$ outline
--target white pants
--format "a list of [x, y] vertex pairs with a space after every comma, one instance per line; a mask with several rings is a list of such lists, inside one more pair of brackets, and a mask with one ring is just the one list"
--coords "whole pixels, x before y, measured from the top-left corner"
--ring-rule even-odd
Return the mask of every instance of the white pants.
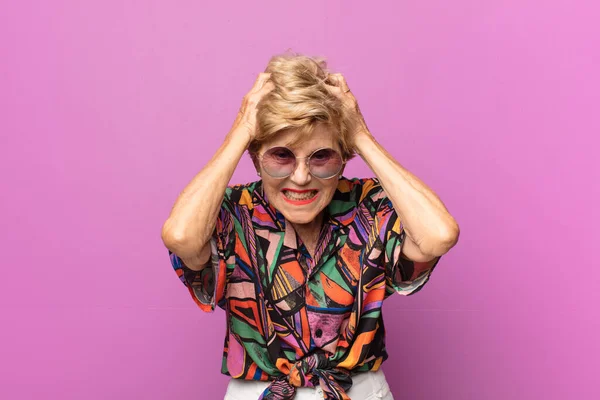
[[[376, 372], [366, 372], [360, 373], [352, 377], [353, 385], [347, 393], [352, 400], [394, 400], [382, 369]], [[224, 400], [257, 400], [271, 382], [266, 382], [236, 379], [231, 379], [228, 385]], [[324, 399], [321, 387], [311, 388], [302, 387], [297, 389], [296, 393], [295, 400], [313, 400]]]

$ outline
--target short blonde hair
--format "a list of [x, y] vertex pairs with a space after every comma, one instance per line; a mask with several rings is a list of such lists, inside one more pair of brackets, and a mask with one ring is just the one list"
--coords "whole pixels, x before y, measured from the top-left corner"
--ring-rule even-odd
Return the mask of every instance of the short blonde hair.
[[341, 101], [324, 85], [333, 83], [329, 80], [329, 73], [325, 58], [286, 53], [272, 57], [264, 71], [271, 74], [270, 79], [274, 84], [274, 89], [263, 97], [257, 106], [256, 129], [256, 136], [250, 144], [248, 150], [252, 158], [256, 163], [256, 156], [261, 146], [280, 133], [291, 130], [296, 130], [298, 134], [292, 145], [303, 141], [306, 136], [312, 133], [317, 124], [322, 124], [332, 129], [337, 137], [343, 159], [350, 160], [355, 154], [352, 141], [350, 136], [353, 128]]

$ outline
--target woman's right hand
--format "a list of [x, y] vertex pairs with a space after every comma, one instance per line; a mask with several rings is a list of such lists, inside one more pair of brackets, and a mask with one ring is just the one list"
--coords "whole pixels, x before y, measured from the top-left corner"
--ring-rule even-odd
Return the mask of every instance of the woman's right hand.
[[185, 265], [194, 270], [200, 270], [209, 265], [211, 250], [210, 240], [214, 232], [227, 186], [241, 157], [256, 134], [256, 123], [257, 105], [264, 95], [274, 88], [274, 84], [270, 80], [270, 73], [261, 73], [250, 91], [245, 95], [233, 127], [226, 139], [212, 158], [182, 191], [176, 201], [167, 220], [163, 226], [162, 237], [166, 247], [181, 258]]
[[274, 84], [270, 80], [270, 73], [260, 73], [251, 90], [244, 96], [243, 101], [232, 128], [232, 131], [236, 131], [245, 133], [249, 136], [249, 140], [252, 141], [256, 134], [256, 122], [257, 106], [262, 97], [274, 89]]

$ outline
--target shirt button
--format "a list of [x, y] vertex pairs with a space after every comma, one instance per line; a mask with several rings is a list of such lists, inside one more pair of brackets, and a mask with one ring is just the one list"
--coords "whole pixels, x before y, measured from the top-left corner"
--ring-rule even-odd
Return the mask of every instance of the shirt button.
[[317, 338], [321, 338], [321, 337], [323, 333], [321, 329], [320, 328], [315, 331], [315, 335]]

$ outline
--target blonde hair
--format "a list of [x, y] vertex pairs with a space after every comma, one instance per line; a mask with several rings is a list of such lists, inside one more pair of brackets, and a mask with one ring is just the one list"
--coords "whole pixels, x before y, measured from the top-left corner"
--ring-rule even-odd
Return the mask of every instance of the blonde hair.
[[333, 84], [329, 79], [329, 73], [325, 58], [286, 53], [272, 57], [264, 72], [271, 73], [270, 79], [274, 84], [274, 89], [263, 97], [257, 106], [256, 127], [257, 131], [254, 139], [250, 144], [248, 150], [252, 158], [256, 163], [256, 155], [261, 146], [280, 133], [294, 129], [297, 133], [295, 140], [291, 145], [301, 142], [310, 135], [319, 123], [333, 130], [341, 150], [342, 156], [346, 161], [356, 155], [350, 137], [353, 128], [341, 101], [325, 86]]

